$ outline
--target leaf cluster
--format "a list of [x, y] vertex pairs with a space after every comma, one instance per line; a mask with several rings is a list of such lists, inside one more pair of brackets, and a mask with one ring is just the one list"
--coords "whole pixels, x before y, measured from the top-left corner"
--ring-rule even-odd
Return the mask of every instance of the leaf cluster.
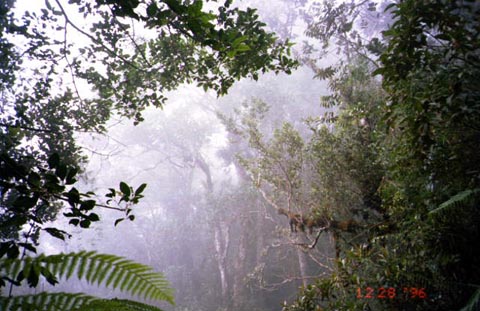
[[[29, 225], [30, 229], [25, 242], [21, 243], [7, 235], [0, 243], [0, 258], [5, 256], [11, 259], [17, 258], [20, 254], [19, 248], [25, 249], [25, 251], [36, 252], [36, 238], [42, 230], [53, 236], [63, 240], [70, 235], [66, 232], [57, 228], [47, 226], [49, 218], [45, 218], [45, 214], [54, 214], [62, 202], [69, 204], [69, 211], [63, 214], [70, 219], [69, 223], [84, 228], [90, 227], [91, 223], [100, 220], [98, 214], [93, 211], [95, 207], [113, 208], [126, 213], [130, 220], [135, 219], [131, 213], [133, 205], [137, 204], [142, 197], [142, 193], [147, 184], [142, 184], [135, 192], [131, 191], [131, 187], [124, 182], [120, 183], [120, 190], [121, 196], [117, 206], [123, 202], [128, 205], [124, 207], [110, 206], [108, 200], [105, 206], [90, 198], [95, 194], [91, 192], [82, 193], [72, 186], [76, 181], [77, 169], [62, 163], [58, 154], [52, 154], [49, 158], [45, 167], [38, 167], [30, 168], [22, 164], [21, 160], [15, 160], [7, 153], [0, 154], [1, 196], [6, 202], [0, 224], [2, 234], [17, 232], [25, 225]], [[112, 188], [113, 193], [107, 194], [107, 198], [115, 198], [117, 192]], [[1, 285], [6, 285], [2, 280]]]

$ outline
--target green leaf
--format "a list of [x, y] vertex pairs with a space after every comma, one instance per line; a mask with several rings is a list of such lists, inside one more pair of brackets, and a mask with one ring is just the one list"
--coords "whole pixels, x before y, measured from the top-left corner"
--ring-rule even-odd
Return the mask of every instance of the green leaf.
[[158, 8], [156, 2], [152, 2], [147, 8], [146, 13], [147, 11], [147, 16], [151, 18], [155, 17], [156, 13], [158, 12]]
[[172, 11], [178, 14], [183, 14], [185, 10], [185, 8], [181, 5], [180, 1], [176, 0], [164, 0], [164, 1], [169, 7]]
[[248, 45], [241, 43], [243, 44], [240, 44], [237, 48], [236, 46], [236, 51], [243, 52], [251, 50], [251, 49]]
[[104, 196], [111, 198], [115, 197], [116, 192], [115, 189], [111, 188], [109, 188], [109, 193], [108, 193]]
[[67, 174], [67, 166], [63, 164], [61, 164], [57, 166], [55, 173], [60, 179], [61, 180], [65, 179], [65, 178]]
[[118, 218], [120, 219], [116, 219], [114, 223], [114, 226], [116, 226], [121, 222], [126, 219], [124, 218]]
[[76, 181], [75, 177], [78, 172], [79, 171], [75, 168], [70, 168], [66, 176], [66, 184], [69, 185], [74, 184]]
[[87, 201], [83, 201], [80, 206], [80, 210], [86, 210], [84, 211], [92, 210], [96, 205], [96, 201], [94, 200], [85, 200]]
[[98, 221], [100, 220], [99, 216], [95, 213], [91, 213], [87, 216], [90, 221]]
[[36, 253], [36, 249], [32, 244], [28, 243], [18, 243], [19, 246], [23, 247], [28, 250], [34, 253]]
[[480, 288], [478, 288], [472, 295], [467, 303], [460, 311], [478, 311], [478, 307], [480, 306]]
[[201, 0], [195, 0], [193, 4], [190, 7], [194, 9], [197, 12], [201, 12], [203, 5], [203, 1]]
[[79, 224], [80, 220], [78, 219], [71, 219], [69, 222], [69, 224], [71, 224], [75, 226], [77, 226]]
[[468, 189], [460, 192], [453, 196], [448, 200], [439, 205], [439, 207], [429, 212], [431, 214], [437, 213], [443, 210], [448, 209], [453, 207], [457, 207], [467, 202], [467, 200], [471, 199], [475, 194], [480, 192], [480, 188], [477, 188], [473, 189]]
[[43, 266], [40, 269], [41, 275], [45, 277], [45, 278], [49, 284], [54, 285], [59, 283], [57, 279], [52, 273], [52, 272]]
[[142, 303], [130, 300], [121, 299], [104, 299], [79, 293], [66, 293], [62, 292], [54, 293], [47, 293], [43, 292], [38, 294], [20, 296], [6, 297], [0, 297], [0, 310], [19, 311], [56, 311], [61, 310], [84, 311], [162, 311], [162, 309]]
[[241, 43], [247, 40], [248, 40], [248, 36], [244, 36], [246, 35], [242, 36], [241, 36], [237, 38], [232, 42], [232, 46], [235, 47], [239, 46]]
[[69, 192], [64, 194], [67, 198], [68, 201], [71, 206], [73, 207], [80, 202], [80, 195], [77, 189], [73, 187]]
[[[115, 255], [105, 254], [99, 254], [95, 252], [83, 252], [75, 253], [33, 257], [27, 257], [23, 259], [17, 259], [7, 265], [5, 259], [0, 259], [0, 270], [7, 275], [14, 271], [16, 261], [23, 263], [23, 275], [29, 276], [32, 282], [38, 281], [39, 274], [50, 275], [47, 271], [55, 271], [55, 277], [60, 278], [68, 278], [75, 270], [79, 280], [85, 279], [90, 283], [98, 282], [97, 276], [103, 275], [101, 284], [108, 286], [112, 286], [113, 278], [116, 278], [113, 288], [128, 292], [134, 295], [142, 296], [146, 299], [157, 300], [165, 300], [173, 304], [173, 292], [163, 274], [155, 272], [151, 267], [131, 261]], [[48, 267], [46, 271], [41, 267]], [[106, 275], [109, 276], [105, 282]]]
[[31, 172], [28, 177], [28, 182], [35, 187], [40, 187], [41, 185], [41, 179], [40, 175], [34, 172]]
[[121, 192], [125, 195], [123, 196], [129, 197], [131, 193], [130, 187], [124, 182], [120, 182], [120, 188]]
[[89, 228], [91, 224], [91, 221], [87, 219], [82, 219], [84, 220], [81, 220], [79, 224], [80, 224], [80, 227], [85, 228]]
[[53, 9], [49, 1], [47, 0], [45, 0], [45, 2], [47, 9], [52, 10]]
[[385, 7], [384, 12], [386, 12], [390, 10], [394, 7], [398, 5], [396, 3], [392, 3], [390, 4], [389, 4]]
[[56, 153], [55, 153], [51, 155], [47, 161], [48, 165], [49, 165], [50, 169], [53, 169], [57, 167], [60, 161], [60, 158], [58, 154]]
[[48, 227], [50, 228], [46, 228], [42, 229], [44, 230], [52, 236], [59, 239], [64, 240], [65, 240], [65, 235], [69, 236], [68, 235], [68, 233], [62, 230], [56, 229], [58, 228]]
[[142, 184], [137, 188], [135, 192], [135, 196], [139, 196], [145, 189], [147, 185], [148, 184], [144, 183]]
[[18, 208], [22, 210], [27, 210], [35, 206], [38, 200], [38, 197], [36, 196], [32, 198], [30, 197], [23, 196], [18, 198], [13, 202], [13, 206]]

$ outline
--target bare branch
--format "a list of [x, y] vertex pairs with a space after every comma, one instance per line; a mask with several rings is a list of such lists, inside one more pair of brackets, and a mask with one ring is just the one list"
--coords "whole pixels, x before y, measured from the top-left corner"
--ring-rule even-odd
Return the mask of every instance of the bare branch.
[[312, 244], [302, 243], [293, 243], [293, 245], [301, 246], [305, 252], [310, 249], [313, 249], [316, 245], [318, 242], [320, 236], [322, 232], [326, 231], [329, 227], [328, 226], [320, 228], [315, 239], [314, 240]]

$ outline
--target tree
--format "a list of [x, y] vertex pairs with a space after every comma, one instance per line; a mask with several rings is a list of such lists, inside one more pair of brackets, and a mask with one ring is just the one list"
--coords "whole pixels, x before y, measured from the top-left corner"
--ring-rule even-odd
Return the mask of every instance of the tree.
[[[478, 186], [478, 155], [474, 146], [478, 143], [479, 115], [477, 100], [479, 87], [475, 77], [479, 72], [479, 42], [478, 35], [480, 10], [477, 3], [456, 1], [446, 4], [440, 1], [421, 3], [405, 1], [390, 7], [396, 22], [384, 34], [388, 41], [387, 48], [380, 58], [383, 66], [376, 72], [383, 76], [383, 85], [389, 96], [390, 105], [385, 112], [385, 118], [395, 134], [391, 147], [391, 160], [389, 194], [399, 197], [402, 192], [402, 203], [388, 200], [393, 214], [404, 219], [404, 224], [411, 223], [402, 230], [417, 225], [416, 241], [422, 241], [422, 246], [418, 245], [416, 264], [424, 262], [429, 285], [432, 290], [431, 300], [442, 300], [439, 309], [455, 309], [464, 306], [471, 296], [470, 309], [474, 309], [478, 301], [480, 277], [475, 271], [474, 266], [478, 265], [478, 252], [470, 247], [478, 242], [480, 235], [478, 224], [479, 215], [477, 190]], [[437, 297], [453, 296], [457, 298], [444, 300]], [[456, 200], [459, 194], [465, 195], [463, 200]], [[416, 209], [404, 208], [415, 205]]]
[[[379, 186], [375, 196], [381, 200], [374, 205], [384, 220], [371, 226], [365, 235], [364, 244], [342, 247], [344, 253], [338, 275], [329, 280], [323, 280], [304, 289], [300, 298], [284, 310], [313, 310], [321, 304], [320, 298], [328, 297], [335, 306], [353, 310], [368, 307], [375, 310], [397, 310], [402, 309], [431, 310], [459, 309], [474, 310], [478, 308], [479, 278], [476, 268], [479, 256], [476, 246], [479, 239], [478, 218], [478, 154], [475, 150], [478, 143], [478, 107], [477, 102], [478, 85], [474, 76], [478, 75], [478, 50], [479, 8], [477, 3], [458, 1], [449, 2], [439, 1], [418, 2], [414, 1], [402, 1], [386, 6], [392, 17], [392, 24], [384, 31], [378, 55], [376, 74], [380, 74], [386, 97], [365, 115], [363, 109], [355, 110], [356, 106], [363, 107], [364, 101], [357, 98], [359, 87], [349, 89], [349, 80], [333, 80], [334, 92], [333, 103], [340, 103], [340, 115], [331, 118], [335, 123], [334, 137], [366, 128], [372, 135], [373, 154], [383, 169], [376, 174], [365, 176], [368, 182]], [[395, 299], [373, 299], [386, 293], [388, 287]], [[348, 115], [349, 110], [353, 112], [347, 120], [358, 120], [353, 123], [341, 123], [341, 119]], [[351, 295], [345, 299], [337, 299], [346, 290]], [[358, 78], [355, 70], [348, 73], [352, 79]], [[350, 141], [347, 146], [355, 148], [355, 141]], [[373, 291], [372, 300], [368, 296], [367, 291]], [[330, 17], [341, 8], [330, 11]], [[348, 162], [340, 158], [343, 165]]]
[[[240, 162], [270, 209], [279, 211], [289, 217], [293, 232], [283, 237], [296, 249], [298, 256], [299, 278], [313, 296], [312, 309], [319, 305], [335, 308], [360, 305], [364, 302], [350, 300], [349, 286], [360, 285], [359, 278], [363, 278], [366, 283], [370, 279], [369, 272], [353, 271], [349, 264], [354, 264], [355, 252], [361, 250], [369, 239], [374, 237], [385, 216], [377, 191], [384, 173], [377, 142], [383, 136], [377, 132], [381, 127], [377, 108], [384, 96], [378, 81], [369, 78], [368, 64], [359, 60], [357, 64], [344, 68], [344, 73], [334, 82], [338, 87], [335, 94], [337, 99], [345, 103], [341, 111], [336, 117], [335, 128], [329, 128], [322, 117], [312, 118], [308, 121], [312, 134], [303, 138], [291, 124], [286, 122], [271, 135], [261, 130], [261, 124], [268, 110], [268, 106], [262, 102], [245, 105], [237, 111], [238, 115], [232, 118], [223, 117], [229, 131], [247, 140], [251, 148], [239, 156]], [[333, 245], [323, 240], [321, 236], [335, 239]], [[309, 286], [312, 275], [320, 280]], [[293, 310], [303, 310], [304, 304]], [[326, 299], [325, 303], [319, 303], [320, 299]], [[310, 259], [317, 264], [309, 264]]]

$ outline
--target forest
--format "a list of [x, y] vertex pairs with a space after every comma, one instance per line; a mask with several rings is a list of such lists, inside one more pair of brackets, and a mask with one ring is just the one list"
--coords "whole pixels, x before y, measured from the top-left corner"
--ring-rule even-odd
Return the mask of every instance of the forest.
[[388, 311], [447, 310], [480, 311], [480, 0], [47, 0], [1, 0], [0, 5], [0, 311], [140, 311], [300, 311], [342, 310]]

